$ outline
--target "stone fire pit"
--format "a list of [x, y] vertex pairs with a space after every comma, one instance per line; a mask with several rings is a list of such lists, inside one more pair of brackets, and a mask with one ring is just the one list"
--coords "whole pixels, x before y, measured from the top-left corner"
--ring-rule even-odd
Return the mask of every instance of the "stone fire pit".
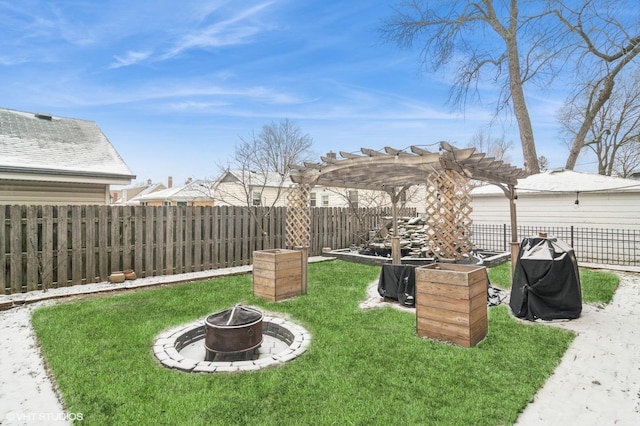
[[254, 350], [262, 344], [263, 338], [262, 328], [263, 314], [257, 310], [239, 305], [237, 305], [232, 308], [228, 309], [209, 315], [205, 320], [205, 342], [206, 354], [205, 361], [213, 361], [217, 355], [228, 355], [232, 354], [241, 357], [243, 354], [252, 355]]

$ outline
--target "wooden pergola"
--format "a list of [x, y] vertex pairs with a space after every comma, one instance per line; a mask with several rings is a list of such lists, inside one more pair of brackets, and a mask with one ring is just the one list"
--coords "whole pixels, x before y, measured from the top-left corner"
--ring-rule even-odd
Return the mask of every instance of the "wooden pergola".
[[383, 191], [389, 194], [392, 202], [394, 236], [392, 240], [392, 263], [400, 263], [400, 253], [397, 223], [397, 205], [403, 194], [413, 185], [427, 185], [427, 206], [429, 234], [444, 256], [455, 259], [471, 250], [470, 235], [471, 220], [469, 216], [471, 212], [469, 191], [471, 178], [500, 186], [510, 201], [512, 258], [517, 257], [517, 235], [515, 199], [515, 187], [518, 178], [526, 177], [526, 171], [478, 152], [473, 148], [459, 149], [445, 142], [440, 142], [438, 153], [415, 146], [402, 150], [386, 147], [383, 152], [362, 147], [360, 155], [340, 151], [340, 159], [336, 154], [330, 153], [321, 157], [322, 163], [305, 163], [301, 165], [290, 165], [292, 181], [297, 185], [298, 191], [291, 191], [288, 197], [287, 234], [287, 246], [292, 247], [308, 246], [310, 242], [309, 217], [309, 190], [316, 185], [331, 187]]

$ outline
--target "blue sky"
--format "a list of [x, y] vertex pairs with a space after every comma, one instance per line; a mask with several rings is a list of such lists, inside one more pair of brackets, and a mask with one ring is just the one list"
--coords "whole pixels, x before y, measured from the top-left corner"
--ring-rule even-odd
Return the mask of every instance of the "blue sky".
[[[137, 177], [137, 181], [165, 182], [170, 174], [179, 185], [188, 177], [209, 178], [219, 174], [219, 165], [230, 160], [239, 137], [248, 138], [266, 124], [288, 118], [313, 137], [315, 158], [331, 150], [354, 152], [363, 147], [378, 149], [385, 147], [403, 148], [413, 145], [430, 146], [443, 139], [463, 148], [480, 129], [513, 141], [510, 163], [522, 167], [522, 157], [516, 122], [505, 117], [488, 128], [493, 116], [491, 86], [481, 88], [486, 104], [468, 105], [463, 113], [446, 104], [450, 86], [442, 74], [426, 74], [419, 69], [419, 49], [405, 50], [383, 43], [378, 31], [393, 11], [394, 1], [276, 0], [271, 1], [145, 0], [64, 0], [55, 2], [38, 0], [0, 1], [0, 107], [96, 121]], [[548, 157], [551, 167], [563, 167], [568, 150], [558, 139], [557, 111], [563, 100], [556, 91], [529, 94], [538, 154]], [[576, 170], [592, 171], [593, 165], [582, 160]]]

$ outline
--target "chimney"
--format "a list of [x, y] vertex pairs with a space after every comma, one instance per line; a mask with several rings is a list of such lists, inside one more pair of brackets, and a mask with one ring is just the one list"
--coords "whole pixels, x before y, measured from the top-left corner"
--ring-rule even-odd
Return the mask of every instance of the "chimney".
[[327, 157], [332, 159], [336, 159], [337, 157], [336, 153], [335, 153], [331, 151], [327, 153]]
[[152, 180], [150, 179], [147, 180], [147, 185], [151, 185], [152, 184]]
[[186, 184], [190, 184], [192, 182], [192, 178], [190, 177], [188, 177], [185, 183]]
[[118, 200], [118, 194], [117, 192], [113, 192], [113, 203], [116, 203]]
[[172, 188], [173, 182], [172, 176], [168, 176], [168, 181], [167, 186], [168, 188]]

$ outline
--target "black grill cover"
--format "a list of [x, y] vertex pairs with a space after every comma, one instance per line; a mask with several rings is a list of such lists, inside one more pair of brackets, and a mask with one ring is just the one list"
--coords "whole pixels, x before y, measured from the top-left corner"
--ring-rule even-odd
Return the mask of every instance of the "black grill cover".
[[573, 249], [567, 244], [554, 238], [533, 237], [522, 240], [513, 278], [510, 300], [510, 306], [515, 316], [532, 320], [576, 319], [580, 316], [582, 305], [580, 281], [577, 261]]
[[398, 265], [384, 264], [382, 267], [378, 285], [378, 293], [383, 297], [395, 299], [405, 306], [411, 307], [415, 305], [415, 266], [411, 265]]

